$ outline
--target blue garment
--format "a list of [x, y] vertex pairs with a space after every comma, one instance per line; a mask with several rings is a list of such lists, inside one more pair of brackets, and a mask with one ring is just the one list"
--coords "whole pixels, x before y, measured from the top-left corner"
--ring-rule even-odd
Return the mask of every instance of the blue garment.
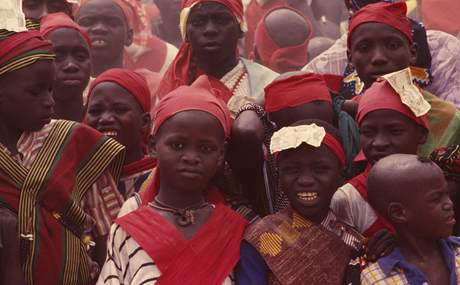
[[264, 285], [268, 284], [268, 276], [269, 270], [264, 260], [253, 246], [247, 242], [243, 240], [240, 247], [240, 260], [235, 270], [235, 279], [237, 285]]
[[[403, 272], [410, 285], [430, 284], [427, 279], [419, 269], [405, 260], [398, 247], [387, 256], [383, 257], [378, 260], [378, 264], [384, 275], [388, 276], [394, 272], [398, 268], [403, 270]], [[458, 285], [457, 281], [456, 264], [455, 260], [456, 256], [454, 249], [460, 246], [460, 239], [455, 237], [450, 237], [447, 239], [439, 240], [438, 242], [447, 265], [450, 272], [450, 285]]]

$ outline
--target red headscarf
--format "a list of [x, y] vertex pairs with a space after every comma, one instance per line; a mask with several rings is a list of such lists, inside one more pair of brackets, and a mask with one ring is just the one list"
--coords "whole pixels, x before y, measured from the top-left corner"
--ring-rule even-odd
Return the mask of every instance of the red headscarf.
[[402, 103], [400, 95], [395, 91], [387, 81], [381, 81], [379, 82], [375, 82], [368, 88], [360, 99], [356, 118], [359, 126], [368, 113], [378, 110], [393, 110], [407, 117], [428, 130], [428, 123], [427, 114], [417, 118], [412, 111], [407, 106]]
[[[285, 72], [294, 70], [283, 70], [282, 68], [283, 64], [289, 64], [289, 66], [296, 66], [300, 68], [306, 65], [308, 61], [308, 44], [311, 36], [311, 32], [304, 42], [298, 45], [294, 46], [280, 47], [272, 38], [268, 32], [265, 24], [266, 18], [271, 12], [280, 8], [277, 8], [270, 10], [258, 24], [255, 33], [255, 45], [260, 59], [264, 65], [279, 73]], [[284, 7], [281, 9], [288, 9], [295, 12], [305, 19], [310, 31], [312, 30], [312, 25], [309, 19], [305, 18], [299, 11], [288, 7]]]
[[[134, 35], [134, 42], [142, 46], [146, 46], [148, 41], [152, 36], [150, 29], [149, 20], [147, 16], [146, 8], [141, 4], [141, 1], [137, 0], [110, 0], [115, 4], [120, 7], [126, 19], [128, 26], [133, 29]], [[82, 6], [90, 0], [81, 0], [80, 7]]]
[[229, 110], [225, 103], [219, 99], [211, 85], [207, 76], [202, 75], [190, 86], [182, 86], [171, 92], [162, 98], [160, 102], [156, 106], [154, 118], [154, 127], [153, 134], [157, 133], [161, 125], [169, 118], [180, 112], [194, 110], [203, 111], [208, 113], [215, 117], [221, 124], [227, 138], [230, 135], [231, 119]]
[[359, 25], [370, 22], [382, 23], [390, 26], [398, 30], [405, 35], [410, 43], [412, 43], [412, 35], [410, 23], [406, 15], [407, 11], [407, 7], [405, 3], [402, 2], [394, 3], [379, 2], [377, 3], [367, 5], [355, 13], [351, 18], [349, 22], [349, 29], [347, 43], [349, 49], [351, 44], [351, 40], [353, 33]]
[[26, 32], [15, 33], [9, 36], [3, 37], [0, 41], [0, 75], [25, 67], [34, 63], [39, 60], [50, 60], [54, 59], [54, 54], [52, 51], [52, 44], [43, 38], [39, 31], [24, 31]]
[[61, 12], [49, 14], [41, 18], [40, 31], [45, 38], [48, 34], [58, 29], [63, 28], [68, 28], [73, 29], [80, 33], [80, 34], [91, 47], [91, 42], [89, 38], [87, 33], [76, 23], [66, 14]]
[[329, 90], [323, 78], [319, 75], [311, 73], [307, 73], [289, 77], [281, 80], [276, 80], [270, 84], [265, 89], [265, 103], [264, 108], [266, 112], [274, 112], [289, 107], [294, 107], [314, 101], [324, 101], [332, 103], [331, 95], [330, 95]]
[[144, 112], [149, 112], [151, 107], [151, 97], [147, 82], [145, 78], [141, 75], [133, 71], [126, 69], [117, 68], [113, 68], [106, 71], [101, 74], [93, 81], [91, 83], [88, 94], [88, 102], [89, 102], [93, 92], [93, 90], [99, 83], [104, 82], [113, 82], [119, 85], [130, 93], [134, 97], [141, 107]]
[[[180, 48], [174, 60], [170, 65], [164, 75], [157, 92], [160, 99], [173, 90], [180, 86], [190, 84], [189, 73], [192, 56], [192, 48], [189, 42], [185, 39]], [[241, 25], [243, 25], [244, 21], [243, 15], [244, 15], [243, 5], [241, 0], [182, 0], [181, 25], [182, 34], [186, 33], [185, 32], [188, 16], [192, 8], [196, 5], [203, 2], [216, 2], [224, 5], [230, 10]]]

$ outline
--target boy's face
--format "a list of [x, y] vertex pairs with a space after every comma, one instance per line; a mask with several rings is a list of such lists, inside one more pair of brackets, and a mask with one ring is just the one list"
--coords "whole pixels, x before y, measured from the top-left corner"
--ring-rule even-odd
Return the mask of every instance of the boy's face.
[[124, 48], [132, 43], [132, 31], [128, 26], [127, 21], [120, 7], [110, 0], [91, 0], [81, 7], [76, 18], [77, 23], [88, 33], [91, 41], [91, 56], [95, 58], [102, 58], [110, 60], [123, 54]]
[[447, 184], [441, 171], [433, 171], [431, 174], [427, 174], [422, 176], [418, 173], [412, 173], [414, 184], [412, 193], [415, 194], [409, 197], [405, 197], [405, 202], [403, 202], [403, 210], [405, 213], [407, 228], [413, 233], [421, 237], [438, 239], [450, 236], [456, 221], [455, 219], [453, 203], [450, 198]]
[[163, 123], [156, 135], [154, 148], [160, 169], [161, 183], [165, 183], [169, 187], [180, 191], [189, 192], [204, 191], [209, 185], [217, 170], [223, 165], [224, 157], [224, 133], [222, 127], [216, 118], [206, 112], [198, 111], [185, 111], [179, 113], [168, 119]]
[[80, 34], [75, 29], [61, 28], [49, 33], [48, 38], [53, 43], [53, 50], [56, 55], [56, 74], [55, 91], [57, 91], [61, 97], [54, 99], [58, 100], [65, 100], [66, 95], [82, 94], [86, 87], [90, 78], [91, 64], [88, 44]]
[[232, 12], [224, 5], [214, 2], [204, 2], [203, 4], [199, 4], [192, 9], [189, 16], [186, 29], [187, 39], [190, 43], [195, 54], [201, 59], [212, 60], [219, 62], [226, 60], [231, 57], [235, 57], [238, 40], [242, 35], [238, 22]]
[[360, 141], [362, 149], [369, 163], [373, 164], [382, 158], [395, 153], [410, 154], [416, 154], [419, 145], [424, 143], [426, 139], [426, 131], [420, 126], [407, 117], [393, 110], [376, 110], [366, 115], [359, 126], [360, 132]]
[[315, 101], [309, 103], [303, 104], [299, 106], [285, 108], [278, 111], [273, 112], [269, 113], [269, 117], [271, 121], [275, 123], [278, 129], [289, 126], [294, 123], [301, 120], [310, 119], [318, 119], [333, 124], [334, 112], [331, 104], [327, 102], [323, 101]]
[[278, 159], [279, 174], [281, 187], [288, 197], [292, 207], [303, 216], [317, 223], [321, 223], [329, 210], [330, 201], [334, 193], [342, 181], [342, 168], [336, 156], [324, 145], [318, 148], [303, 144], [299, 147], [281, 152]]
[[53, 108], [54, 102], [52, 95], [55, 73], [54, 61], [44, 60], [4, 75], [0, 76], [0, 117], [7, 125], [21, 132], [28, 131], [39, 131], [44, 125], [49, 123], [54, 112]]
[[352, 35], [350, 48], [348, 55], [360, 78], [365, 84], [367, 88], [380, 76], [406, 68], [416, 63], [416, 49], [415, 45], [410, 45], [408, 39], [399, 31], [387, 25], [379, 23], [364, 23], [356, 28]]
[[90, 126], [102, 133], [115, 139], [127, 148], [127, 152], [134, 149], [138, 149], [142, 147], [142, 139], [149, 126], [150, 121], [149, 116], [144, 113], [140, 105], [129, 92], [114, 82], [100, 82], [93, 90], [88, 103], [88, 110], [85, 119]]
[[44, 16], [51, 13], [63, 12], [72, 17], [72, 5], [65, 0], [22, 0], [22, 8], [26, 18], [35, 19], [39, 19]]

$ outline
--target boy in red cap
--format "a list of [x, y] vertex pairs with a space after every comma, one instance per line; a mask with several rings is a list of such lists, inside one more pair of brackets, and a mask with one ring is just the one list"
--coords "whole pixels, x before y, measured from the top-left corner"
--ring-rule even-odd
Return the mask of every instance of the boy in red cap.
[[244, 33], [247, 29], [243, 13], [243, 5], [241, 0], [187, 0], [182, 2], [182, 7], [180, 27], [184, 41], [176, 57], [161, 81], [158, 92], [160, 98], [181, 85], [190, 85], [201, 73], [214, 78], [218, 82], [213, 84], [224, 84], [231, 92], [230, 97], [224, 98], [233, 116], [237, 113], [241, 106], [248, 102], [263, 103], [263, 88], [271, 82], [278, 74], [260, 64], [241, 58], [237, 48], [239, 39], [243, 37]]
[[318, 120], [305, 120], [297, 122], [274, 133], [271, 140], [270, 152], [276, 156], [281, 188], [289, 198], [290, 206], [272, 215], [267, 216], [247, 230], [241, 250], [242, 256], [237, 272], [237, 284], [281, 284], [286, 285], [309, 284], [344, 284], [346, 267], [354, 254], [361, 249], [364, 238], [353, 229], [344, 224], [329, 207], [332, 196], [342, 182], [345, 163], [345, 156], [337, 129], [325, 122]]
[[83, 119], [84, 109], [83, 94], [87, 87], [90, 77], [91, 68], [90, 51], [91, 44], [88, 36], [85, 31], [68, 16], [63, 13], [52, 13], [41, 18], [40, 31], [44, 37], [50, 40], [53, 45], [53, 50], [56, 55], [55, 66], [56, 64], [56, 78], [53, 90], [53, 98], [55, 101], [55, 118], [75, 121], [80, 123]]
[[397, 247], [389, 254], [383, 257], [363, 270], [361, 274], [361, 284], [457, 284], [460, 276], [460, 239], [451, 235], [455, 222], [453, 204], [449, 197], [447, 186], [442, 170], [428, 158], [420, 158], [415, 155], [401, 154], [393, 154], [378, 161], [370, 172], [368, 180], [368, 193], [370, 203], [388, 220], [393, 224], [396, 230]]
[[417, 154], [420, 146], [424, 144], [429, 136], [427, 114], [431, 106], [423, 98], [419, 90], [413, 84], [409, 77], [399, 73], [392, 77], [388, 77], [379, 82], [374, 83], [365, 93], [359, 103], [357, 118], [360, 131], [360, 140], [363, 153], [368, 163], [367, 169], [361, 174], [352, 179], [335, 193], [331, 203], [331, 207], [339, 217], [369, 238], [382, 228], [393, 229], [391, 225], [369, 205], [367, 193], [367, 177], [370, 169], [378, 160], [386, 156], [397, 153]]
[[[84, 211], [82, 205], [92, 184], [106, 176], [117, 179], [122, 165], [124, 152], [122, 146], [113, 140], [84, 125], [69, 121], [51, 120], [54, 102], [52, 96], [55, 75], [54, 56], [51, 43], [43, 39], [38, 31], [29, 31], [17, 33], [0, 30], [0, 197], [2, 210], [8, 209], [11, 215], [2, 215], [0, 220], [2, 249], [8, 248], [7, 252], [0, 249], [1, 260], [8, 260], [8, 266], [14, 266], [18, 260], [22, 266], [25, 284], [89, 284], [97, 273], [87, 251], [95, 245], [89, 234], [94, 230], [94, 217]], [[10, 274], [9, 267], [2, 267], [2, 273]], [[13, 235], [14, 239], [3, 239], [4, 234]], [[13, 230], [11, 226], [15, 224], [17, 228]], [[16, 218], [16, 224], [10, 220]], [[12, 256], [3, 256], [9, 252]], [[11, 274], [18, 273], [12, 269]], [[8, 231], [4, 231], [6, 224]]]
[[158, 166], [155, 171], [155, 181], [148, 190], [153, 195], [152, 199], [142, 199], [143, 204], [115, 221], [112, 227], [109, 240], [108, 257], [99, 279], [99, 284], [144, 284], [151, 280], [159, 284], [177, 285], [184, 284], [196, 285], [201, 284], [219, 285], [232, 283], [230, 276], [239, 259], [240, 244], [247, 221], [241, 216], [223, 204], [223, 200], [211, 202], [209, 197], [219, 197], [219, 190], [212, 184], [212, 179], [224, 162], [225, 148], [225, 139], [229, 137], [231, 120], [228, 109], [222, 101], [216, 98], [206, 77], [202, 75], [193, 85], [180, 87], [163, 98], [156, 107], [154, 128], [155, 142], [154, 148], [158, 161]]
[[77, 23], [86, 30], [91, 40], [91, 54], [93, 67], [92, 74], [94, 77], [108, 69], [125, 67], [134, 70], [146, 70], [153, 74], [158, 73], [163, 74], [169, 66], [177, 52], [175, 47], [151, 34], [150, 26], [145, 9], [139, 1], [133, 0], [83, 0], [75, 16]]

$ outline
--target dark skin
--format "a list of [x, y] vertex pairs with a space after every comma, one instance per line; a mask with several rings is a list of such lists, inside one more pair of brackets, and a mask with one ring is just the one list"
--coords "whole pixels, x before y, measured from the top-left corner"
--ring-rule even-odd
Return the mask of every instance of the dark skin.
[[376, 110], [366, 115], [360, 125], [360, 140], [363, 151], [369, 163], [373, 164], [382, 158], [395, 153], [416, 154], [419, 146], [425, 142], [427, 137], [427, 130], [418, 125], [410, 119], [403, 115], [393, 110]]
[[458, 236], [460, 235], [460, 181], [458, 181], [458, 178], [453, 179], [455, 178], [448, 176], [446, 176], [446, 180], [448, 184], [448, 189], [450, 196], [450, 198], [454, 204], [454, 208], [456, 216], [456, 221], [457, 221], [454, 227], [453, 234], [453, 235]]
[[[381, 194], [386, 192], [387, 202], [377, 202], [376, 207], [386, 210], [385, 214], [395, 227], [397, 232], [397, 243], [402, 254], [407, 261], [415, 266], [421, 271], [431, 284], [449, 284], [450, 274], [439, 246], [438, 241], [451, 235], [455, 222], [453, 204], [449, 197], [447, 185], [442, 172], [434, 163], [423, 163], [417, 160], [416, 156], [406, 156], [398, 154], [388, 157], [377, 164], [372, 171], [372, 186], [378, 188], [373, 191]], [[404, 189], [404, 191], [399, 191], [395, 189]], [[379, 197], [375, 195], [374, 200]]]
[[13, 155], [18, 153], [17, 147], [17, 143], [22, 133], [28, 131], [37, 131], [50, 122], [53, 112], [54, 102], [52, 94], [52, 89], [54, 84], [55, 72], [54, 62], [47, 60], [43, 60], [15, 71], [5, 74], [0, 77], [0, 143], [6, 147]]
[[76, 30], [67, 28], [61, 28], [50, 33], [46, 36], [53, 44], [53, 50], [56, 55], [55, 63], [56, 65], [56, 79], [53, 93], [53, 97], [56, 103], [55, 108], [55, 118], [70, 120], [79, 122], [82, 121], [84, 114], [83, 97], [83, 93], [89, 81], [91, 69], [91, 64], [88, 44], [85, 40]]
[[360, 78], [364, 83], [366, 89], [380, 76], [403, 69], [415, 64], [417, 50], [415, 44], [410, 44], [407, 38], [399, 31], [388, 25], [377, 23], [364, 23], [357, 27], [352, 35], [350, 49], [347, 53], [350, 61], [355, 68]]
[[238, 64], [238, 60], [236, 52], [238, 41], [243, 35], [237, 20], [230, 10], [225, 6], [219, 3], [213, 2], [204, 2], [195, 6], [190, 13], [188, 20], [186, 29], [187, 37], [186, 41], [190, 43], [192, 47], [193, 53], [197, 61], [197, 66], [204, 71], [204, 73], [220, 79]]
[[[205, 202], [205, 191], [209, 189], [212, 179], [223, 163], [225, 153], [223, 128], [215, 117], [202, 111], [183, 111], [166, 120], [161, 126], [155, 138], [154, 150], [161, 168], [160, 175], [160, 189], [157, 199], [163, 203], [176, 208], [185, 208], [196, 205], [200, 205]], [[196, 223], [183, 228], [177, 224], [175, 217], [172, 213], [154, 209], [177, 228], [187, 239], [191, 239], [206, 222], [212, 212], [212, 207], [208, 206], [196, 211]]]
[[161, 37], [166, 41], [178, 47], [179, 47], [182, 42], [182, 38], [180, 32], [179, 25], [181, 5], [181, 0], [154, 0], [155, 4], [160, 11], [162, 23], [160, 27], [161, 31]]
[[126, 90], [119, 85], [113, 82], [100, 82], [93, 90], [89, 98], [87, 113], [85, 117], [86, 121], [90, 126], [104, 134], [113, 138], [126, 147], [125, 165], [142, 159], [144, 155], [143, 145], [144, 135], [148, 130], [151, 122], [149, 113], [143, 111], [141, 107], [134, 97]]
[[65, 13], [71, 17], [72, 17], [72, 5], [65, 0], [22, 0], [22, 8], [26, 18], [35, 19], [39, 19], [44, 16], [48, 14], [54, 13], [61, 12]]
[[77, 23], [85, 29], [89, 36], [91, 41], [91, 46], [92, 76], [95, 77], [106, 70], [112, 68], [119, 68], [123, 67], [123, 56], [124, 48], [131, 45], [133, 40], [133, 30], [128, 26], [127, 21], [120, 7], [110, 0], [91, 0], [82, 5], [76, 17]]
[[338, 159], [327, 147], [323, 145], [318, 148], [303, 144], [297, 148], [286, 150], [281, 152], [278, 159], [280, 183], [283, 190], [288, 197], [291, 205], [293, 209], [304, 217], [319, 225], [326, 217], [329, 211], [329, 207], [332, 196], [343, 181], [342, 168]]

